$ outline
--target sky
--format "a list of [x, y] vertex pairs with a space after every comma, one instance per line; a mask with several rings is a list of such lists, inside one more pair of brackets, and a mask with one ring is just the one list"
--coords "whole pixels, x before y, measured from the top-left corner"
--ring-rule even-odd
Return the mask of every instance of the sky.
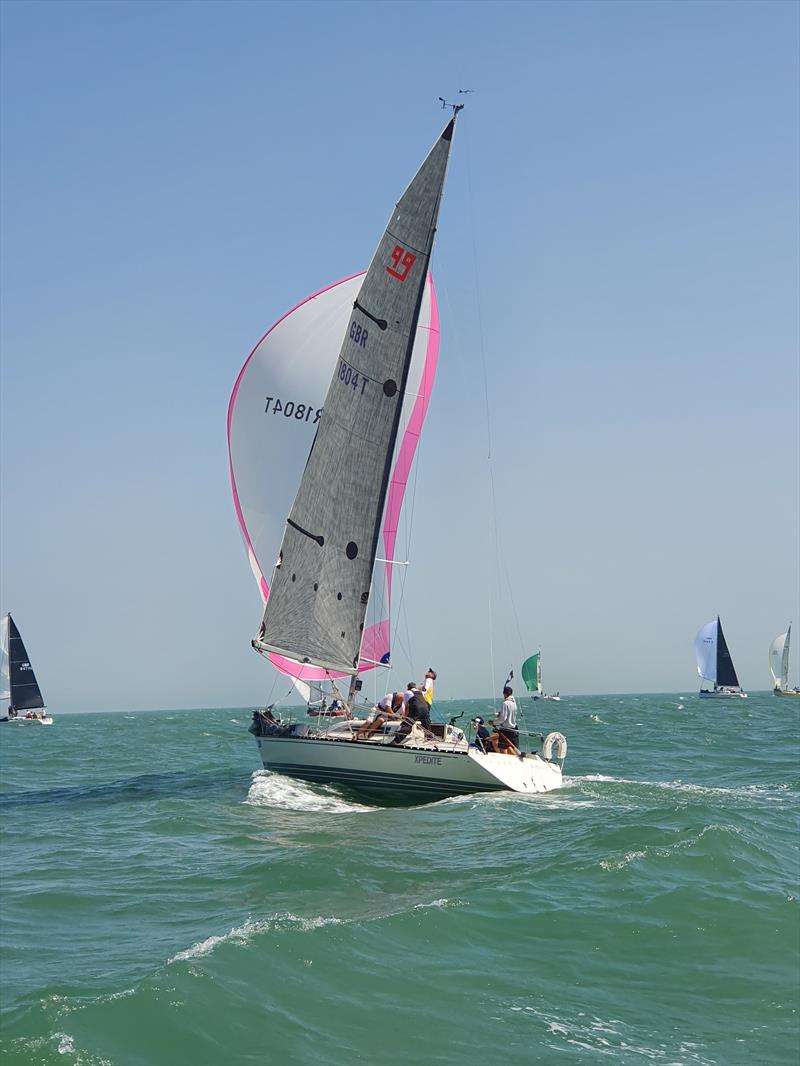
[[52, 711], [257, 705], [287, 688], [250, 648], [262, 611], [236, 523], [228, 478], [226, 416], [229, 393], [248, 352], [271, 324], [306, 295], [366, 267], [396, 199], [446, 123], [438, 99], [472, 88], [457, 129], [432, 266], [441, 304], [441, 360], [415, 478], [415, 514], [395, 669], [365, 687], [385, 691], [435, 666], [439, 698], [486, 696], [532, 651], [542, 647], [545, 689], [571, 693], [691, 691], [698, 687], [691, 644], [699, 627], [719, 613], [744, 687], [768, 689], [767, 646], [794, 619], [793, 684], [800, 664], [800, 407], [798, 4], [786, 2], [358, 3], [22, 3], [0, 4], [2, 39], [0, 430], [0, 610], [14, 614]]

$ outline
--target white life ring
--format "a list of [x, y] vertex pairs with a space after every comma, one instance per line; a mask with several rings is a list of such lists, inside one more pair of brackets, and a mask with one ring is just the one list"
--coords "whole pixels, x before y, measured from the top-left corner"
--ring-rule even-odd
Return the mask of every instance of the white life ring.
[[542, 757], [550, 762], [552, 757], [553, 749], [555, 748], [556, 759], [563, 762], [567, 753], [567, 742], [565, 737], [559, 732], [554, 731], [547, 734], [542, 745]]

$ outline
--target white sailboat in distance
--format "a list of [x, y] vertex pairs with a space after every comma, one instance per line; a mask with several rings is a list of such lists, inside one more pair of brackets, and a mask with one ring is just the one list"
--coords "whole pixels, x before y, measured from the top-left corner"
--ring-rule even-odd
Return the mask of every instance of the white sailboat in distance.
[[786, 632], [780, 635], [771, 643], [769, 651], [769, 662], [774, 684], [773, 694], [782, 697], [800, 697], [800, 688], [789, 689], [789, 654], [791, 634], [791, 622]]

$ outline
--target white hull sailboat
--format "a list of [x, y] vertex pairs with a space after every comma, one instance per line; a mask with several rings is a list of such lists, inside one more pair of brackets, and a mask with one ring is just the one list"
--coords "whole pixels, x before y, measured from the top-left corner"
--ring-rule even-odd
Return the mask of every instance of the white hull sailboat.
[[478, 792], [507, 790], [530, 794], [547, 792], [562, 785], [561, 759], [548, 759], [537, 753], [528, 753], [522, 758], [483, 752], [469, 744], [459, 729], [453, 740], [420, 735], [398, 746], [391, 743], [391, 732], [369, 741], [354, 742], [350, 734], [363, 722], [353, 721], [325, 730], [313, 731], [303, 724], [253, 727], [264, 768], [311, 782], [347, 786], [363, 792], [400, 797], [439, 797]]
[[[228, 411], [230, 470], [237, 517], [265, 608], [254, 646], [308, 701], [309, 686], [350, 679], [350, 707], [363, 672], [389, 666], [393, 572], [403, 564], [395, 551], [406, 484], [427, 410], [438, 356], [438, 316], [429, 265], [458, 108], [397, 204], [367, 272], [318, 292], [285, 315], [259, 342], [236, 380]], [[540, 751], [510, 755], [480, 751], [454, 723], [429, 727], [389, 721], [366, 739], [354, 739], [361, 721], [321, 719], [296, 723], [257, 712], [251, 725], [265, 769], [305, 780], [343, 785], [399, 798], [437, 796], [492, 790], [538, 793], [560, 787], [566, 743], [560, 734], [549, 736]], [[277, 558], [268, 581], [265, 568]]]
[[774, 684], [773, 694], [780, 697], [800, 698], [800, 688], [789, 689], [789, 655], [791, 632], [791, 622], [786, 632], [776, 637], [770, 646], [769, 653], [769, 662]]
[[53, 725], [53, 717], [44, 713], [45, 706], [37, 680], [18, 629], [10, 614], [6, 614], [0, 622], [0, 701], [7, 702], [6, 713], [0, 719], [1, 724]]
[[[695, 653], [698, 673], [701, 679], [700, 699], [716, 699], [747, 698], [747, 694], [741, 688], [722, 628], [719, 616], [706, 624], [698, 631], [695, 640]], [[713, 687], [709, 689], [702, 687], [702, 680], [710, 682]]]

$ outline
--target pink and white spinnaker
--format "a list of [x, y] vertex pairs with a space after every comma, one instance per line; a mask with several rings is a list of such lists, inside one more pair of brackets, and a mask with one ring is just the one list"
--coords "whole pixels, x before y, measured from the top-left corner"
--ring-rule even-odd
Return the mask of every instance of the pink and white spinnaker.
[[[263, 604], [269, 597], [268, 577], [276, 560], [285, 526], [315, 433], [315, 429], [364, 273], [334, 284], [307, 298], [276, 322], [254, 348], [237, 377], [229, 403], [227, 426], [231, 483], [237, 519]], [[438, 358], [439, 320], [433, 281], [429, 274], [424, 291], [383, 518], [379, 554], [393, 561], [405, 490], [432, 392]], [[389, 660], [392, 566], [380, 562], [375, 566], [370, 603], [370, 623], [364, 632], [359, 673]], [[316, 681], [339, 675], [271, 652], [267, 657], [279, 671], [301, 681]]]

